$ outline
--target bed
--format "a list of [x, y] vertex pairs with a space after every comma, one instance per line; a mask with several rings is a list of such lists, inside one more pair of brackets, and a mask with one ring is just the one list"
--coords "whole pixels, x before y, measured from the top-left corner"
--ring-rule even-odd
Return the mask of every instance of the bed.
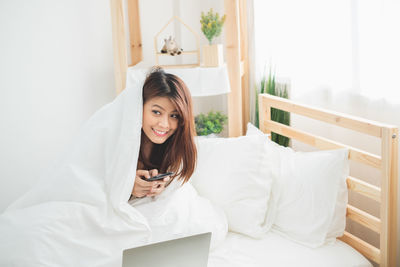
[[[221, 245], [210, 253], [209, 266], [304, 266], [371, 266], [371, 262], [383, 266], [397, 266], [397, 236], [398, 140], [398, 128], [393, 126], [304, 105], [269, 95], [260, 95], [260, 129], [267, 134], [271, 132], [283, 135], [323, 150], [330, 150], [342, 148], [348, 148], [348, 159], [380, 170], [381, 187], [374, 186], [357, 177], [346, 177], [347, 188], [380, 204], [380, 217], [376, 217], [352, 205], [347, 205], [345, 214], [348, 219], [360, 224], [378, 234], [380, 238], [380, 246], [376, 247], [346, 231], [337, 241], [317, 248], [308, 248], [293, 242], [273, 232], [269, 232], [262, 238], [256, 239], [230, 231]], [[229, 136], [234, 137], [242, 136], [248, 121], [248, 106], [241, 103], [248, 103], [248, 74], [245, 6], [246, 0], [225, 0], [225, 11], [227, 15], [226, 32], [227, 63], [231, 90], [229, 97]], [[292, 127], [280, 124], [271, 120], [271, 108], [276, 108], [324, 122], [378, 138], [381, 143], [381, 154], [377, 155], [336, 142], [323, 137], [314, 135]], [[115, 65], [116, 89], [118, 93], [124, 90], [128, 65], [123, 13], [123, 5], [121, 0], [111, 0], [111, 8], [113, 24], [113, 38]], [[128, 15], [131, 26], [131, 52], [133, 66], [141, 61], [141, 48], [138, 0], [128, 0]]]
[[[284, 99], [269, 95], [260, 95], [260, 121], [261, 129], [266, 133], [275, 132], [303, 142], [316, 147], [324, 151], [333, 151], [333, 149], [348, 148], [348, 159], [354, 161], [380, 169], [382, 174], [381, 181], [381, 189], [365, 182], [358, 178], [347, 176], [346, 181], [347, 189], [359, 193], [381, 204], [381, 217], [377, 218], [354, 206], [347, 205], [345, 217], [358, 223], [379, 234], [381, 247], [377, 248], [358, 237], [346, 231], [334, 242], [314, 248], [304, 246], [271, 231], [261, 238], [252, 238], [247, 235], [239, 234], [231, 230], [223, 244], [210, 254], [209, 266], [264, 266], [268, 264], [274, 266], [372, 266], [371, 262], [384, 266], [396, 266], [396, 258], [397, 238], [396, 234], [397, 200], [396, 192], [398, 175], [396, 166], [397, 158], [397, 144], [398, 129], [389, 125], [385, 125], [347, 115], [303, 105]], [[288, 111], [374, 136], [381, 139], [382, 147], [382, 155], [378, 156], [325, 138], [309, 134], [305, 132], [270, 120], [270, 111], [272, 107]], [[257, 153], [253, 147], [251, 153]], [[196, 187], [201, 195], [201, 188]], [[212, 160], [218, 160], [219, 155]], [[246, 151], [242, 150], [242, 154], [246, 154]], [[209, 194], [210, 198], [214, 197]]]

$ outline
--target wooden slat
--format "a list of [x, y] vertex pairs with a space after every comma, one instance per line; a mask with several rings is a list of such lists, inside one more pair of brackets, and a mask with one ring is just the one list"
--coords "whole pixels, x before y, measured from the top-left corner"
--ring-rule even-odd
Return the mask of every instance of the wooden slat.
[[112, 23], [112, 36], [113, 40], [114, 62], [114, 71], [115, 75], [116, 91], [118, 95], [125, 87], [126, 79], [126, 73], [128, 65], [127, 60], [126, 41], [124, 25], [123, 6], [122, 0], [110, 0], [111, 15]]
[[240, 47], [239, 32], [238, 3], [237, 0], [224, 0], [224, 8], [226, 16], [225, 27], [226, 60], [231, 90], [228, 96], [228, 118], [229, 136], [234, 137], [241, 136], [243, 132], [242, 93], [241, 89], [240, 66], [240, 55], [239, 51]]
[[140, 27], [139, 4], [139, 0], [128, 0], [127, 3], [128, 18], [129, 26], [130, 45], [131, 53], [131, 59], [132, 65], [135, 65], [141, 61], [143, 56], [142, 53], [142, 48], [141, 31]]
[[390, 159], [388, 153], [390, 156], [390, 143], [388, 139], [389, 134], [387, 129], [383, 130], [382, 145], [382, 153], [383, 157], [382, 162], [382, 179], [381, 183], [382, 197], [380, 212], [380, 217], [384, 226], [381, 233], [380, 238], [380, 247], [382, 255], [382, 265], [387, 266], [389, 253], [389, 231], [388, 227], [389, 221], [389, 196], [390, 166]]
[[264, 123], [264, 127], [271, 131], [276, 133], [282, 135], [289, 137], [318, 148], [324, 150], [343, 148], [349, 148], [349, 159], [377, 168], [380, 168], [381, 164], [381, 159], [379, 156], [339, 143], [331, 141], [325, 138], [310, 134], [300, 130], [297, 130], [289, 126], [284, 125], [267, 119]]
[[377, 263], [380, 264], [381, 260], [380, 254], [380, 250], [359, 238], [347, 232], [344, 232], [344, 235], [341, 237], [339, 239], [348, 244], [365, 256], [371, 260], [372, 260]]
[[397, 201], [398, 179], [398, 173], [397, 169], [398, 159], [398, 129], [390, 128], [384, 128], [382, 134], [382, 177], [381, 184], [382, 196], [380, 212], [380, 216], [383, 225], [380, 237], [380, 245], [382, 256], [382, 266], [396, 266], [397, 240]]
[[249, 49], [248, 34], [247, 13], [247, 9], [248, 5], [247, 0], [239, 0], [240, 34], [240, 49], [241, 71], [241, 77], [242, 99], [243, 114], [242, 116], [243, 120], [242, 124], [243, 132], [246, 132], [247, 124], [250, 120], [250, 103], [251, 105], [250, 96], [249, 71]]
[[349, 189], [365, 196], [374, 200], [378, 202], [381, 202], [381, 190], [379, 187], [375, 186], [356, 178], [350, 176], [346, 179], [348, 189]]
[[351, 219], [356, 222], [361, 224], [377, 233], [381, 233], [381, 223], [380, 219], [374, 216], [351, 205], [347, 205], [347, 217]]
[[245, 75], [244, 67], [244, 63], [242, 60], [240, 63], [240, 77], [243, 77], [244, 73]]
[[321, 108], [310, 107], [306, 105], [293, 102], [293, 101], [270, 95], [264, 93], [265, 101], [272, 107], [301, 115], [318, 120], [322, 121], [353, 130], [377, 137], [381, 137], [381, 133], [382, 127], [387, 127], [391, 125], [381, 124], [377, 122], [364, 119], [337, 112], [331, 111], [326, 110]]

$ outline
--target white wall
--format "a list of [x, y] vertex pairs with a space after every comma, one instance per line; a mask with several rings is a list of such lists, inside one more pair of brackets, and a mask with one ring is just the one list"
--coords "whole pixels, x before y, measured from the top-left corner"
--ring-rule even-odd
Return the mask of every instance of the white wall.
[[42, 172], [58, 157], [77, 130], [90, 115], [101, 106], [115, 98], [110, 12], [109, 0], [35, 0], [1, 0], [0, 5], [0, 147], [0, 212], [35, 183]]

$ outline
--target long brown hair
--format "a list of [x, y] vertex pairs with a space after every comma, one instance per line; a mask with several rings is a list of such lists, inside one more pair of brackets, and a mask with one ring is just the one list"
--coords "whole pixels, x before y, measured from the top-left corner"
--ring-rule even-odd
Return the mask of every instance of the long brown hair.
[[[194, 120], [193, 116], [191, 95], [185, 83], [178, 77], [172, 74], [165, 73], [163, 69], [156, 67], [151, 70], [146, 79], [143, 86], [143, 105], [149, 100], [155, 97], [168, 97], [175, 106], [179, 114], [178, 126], [174, 134], [167, 139], [163, 144], [153, 144], [153, 148], [149, 160], [145, 160], [142, 156], [142, 150], [140, 154], [139, 158], [147, 168], [157, 168], [161, 174], [169, 171], [174, 172], [176, 177], [184, 183], [188, 181], [195, 169], [197, 156], [197, 151], [194, 140], [195, 132]], [[142, 129], [142, 135], [141, 144], [143, 144], [144, 138], [147, 138]]]

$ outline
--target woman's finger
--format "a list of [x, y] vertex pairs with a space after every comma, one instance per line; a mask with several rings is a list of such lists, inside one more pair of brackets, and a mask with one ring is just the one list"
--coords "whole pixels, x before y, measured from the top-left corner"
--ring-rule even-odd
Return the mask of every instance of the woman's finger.
[[134, 185], [132, 191], [132, 195], [134, 195], [136, 197], [143, 197], [147, 195], [151, 190], [152, 186], [152, 184], [142, 179], [141, 177], [145, 177], [149, 179], [150, 175], [149, 171], [145, 170], [137, 170], [135, 178]]
[[157, 181], [152, 183], [152, 187], [154, 188], [158, 188], [165, 187], [166, 183], [166, 181], [165, 183], [162, 179], [161, 181]]
[[157, 169], [153, 169], [149, 171], [151, 177], [158, 175], [158, 170]]
[[137, 185], [143, 188], [151, 188], [153, 186], [152, 183], [142, 179], [143, 178], [141, 178], [137, 176], [135, 180], [135, 185]]
[[155, 184], [151, 189], [148, 195], [146, 196], [154, 196], [158, 195], [162, 192], [163, 192], [165, 188], [165, 184], [163, 183], [157, 183], [159, 184]]
[[151, 177], [150, 172], [147, 170], [137, 170], [136, 172], [136, 176], [147, 178], [147, 179]]

